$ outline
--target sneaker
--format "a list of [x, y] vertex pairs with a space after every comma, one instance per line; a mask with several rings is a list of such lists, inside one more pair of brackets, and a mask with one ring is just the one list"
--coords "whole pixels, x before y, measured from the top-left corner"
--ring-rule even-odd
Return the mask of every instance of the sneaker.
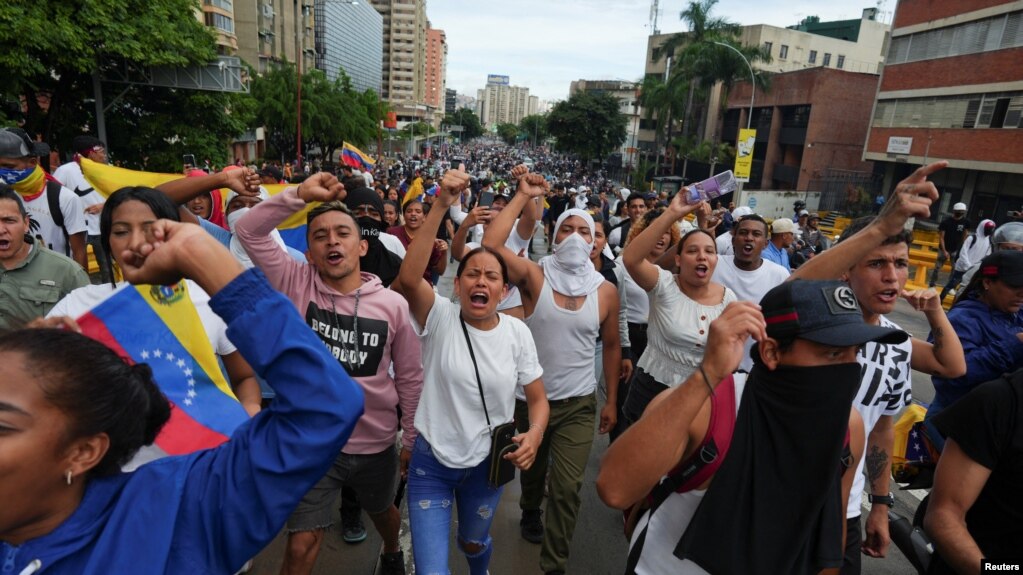
[[543, 510], [537, 509], [535, 510], [523, 510], [520, 522], [520, 529], [522, 538], [531, 543], [538, 544], [542, 543], [544, 535], [544, 526], [541, 518]]
[[348, 514], [342, 514], [342, 522], [343, 540], [349, 544], [356, 544], [364, 541], [367, 537], [367, 532], [360, 515], [346, 516]]
[[380, 556], [380, 575], [405, 575], [405, 565], [403, 551], [399, 550], [398, 552], [390, 553], [385, 553]]

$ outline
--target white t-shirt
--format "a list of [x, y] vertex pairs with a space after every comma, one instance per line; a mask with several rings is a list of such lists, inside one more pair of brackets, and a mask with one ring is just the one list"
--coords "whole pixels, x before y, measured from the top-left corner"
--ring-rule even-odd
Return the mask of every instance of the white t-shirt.
[[[882, 344], [869, 342], [860, 349], [857, 360], [861, 367], [862, 379], [853, 404], [863, 419], [865, 435], [868, 436], [882, 416], [898, 417], [912, 401], [911, 359], [912, 351], [912, 342], [911, 338], [900, 344]], [[854, 477], [847, 508], [847, 519], [862, 515], [861, 507], [865, 485], [864, 466], [866, 443]], [[901, 329], [901, 327], [880, 315], [880, 327]]]
[[669, 387], [674, 387], [686, 380], [699, 364], [704, 354], [710, 323], [719, 316], [727, 305], [736, 300], [736, 295], [725, 286], [723, 301], [714, 305], [703, 305], [687, 297], [678, 287], [674, 274], [660, 268], [657, 284], [648, 294], [650, 302], [647, 346], [637, 365], [659, 382]]
[[[54, 222], [50, 213], [47, 196], [49, 190], [32, 200], [24, 203], [31, 220], [31, 235], [35, 237], [41, 237], [44, 244], [53, 251], [66, 255], [70, 255], [70, 250], [64, 238], [64, 232]], [[84, 214], [84, 207], [75, 193], [62, 186], [59, 199], [59, 206], [64, 219], [64, 226], [69, 236], [86, 231], [86, 226]]]
[[[415, 417], [415, 427], [430, 444], [434, 455], [444, 466], [456, 469], [473, 468], [489, 455], [490, 436], [472, 361], [460, 323], [460, 305], [436, 296], [425, 325], [420, 327], [412, 316], [412, 325], [421, 339], [424, 383]], [[542, 372], [531, 333], [521, 320], [498, 313], [499, 324], [493, 329], [484, 332], [466, 324], [477, 362], [491, 424], [495, 426], [514, 420], [515, 392], [541, 377]]]
[[[762, 265], [755, 270], [749, 271], [736, 268], [733, 255], [719, 256], [712, 280], [725, 286], [733, 291], [739, 301], [750, 301], [758, 304], [765, 294], [788, 279], [790, 272], [778, 264], [762, 259]], [[753, 338], [747, 338], [743, 359], [739, 369], [749, 372], [752, 367], [752, 360], [749, 353], [754, 343]]]
[[733, 236], [729, 231], [716, 237], [715, 241], [718, 255], [720, 256], [729, 255], [729, 256], [734, 254], [734, 250], [732, 242]]
[[391, 234], [381, 232], [379, 236], [379, 240], [384, 247], [404, 260], [406, 253], [406, 249], [399, 238]]
[[[227, 337], [227, 327], [223, 320], [213, 312], [209, 305], [210, 297], [199, 285], [190, 280], [186, 280], [189, 295], [194, 305], [215, 353], [222, 357], [238, 350]], [[89, 285], [74, 290], [64, 298], [48, 313], [46, 317], [63, 316], [78, 318], [102, 302], [130, 285], [123, 281], [118, 283], [115, 290], [109, 284]]]
[[[653, 514], [646, 512], [637, 522], [630, 545], [630, 551], [638, 536], [649, 523], [643, 548], [635, 571], [637, 575], [656, 575], [671, 574], [704, 575], [708, 573], [690, 560], [680, 560], [674, 554], [675, 549], [701, 502], [707, 490], [693, 490], [682, 493], [671, 493]], [[735, 388], [737, 413], [742, 398], [746, 379], [745, 374], [735, 373], [733, 377]]]
[[649, 315], [649, 297], [646, 291], [633, 280], [624, 265], [620, 255], [615, 261], [616, 265], [622, 269], [622, 272], [618, 287], [620, 295], [620, 301], [625, 303], [627, 322], [632, 323], [647, 324]]
[[93, 236], [100, 236], [99, 214], [90, 214], [84, 213], [84, 209], [93, 205], [101, 204], [105, 201], [104, 197], [97, 192], [84, 176], [78, 163], [72, 161], [59, 167], [53, 172], [52, 176], [63, 184], [65, 188], [72, 190], [79, 199], [82, 208], [88, 235]]

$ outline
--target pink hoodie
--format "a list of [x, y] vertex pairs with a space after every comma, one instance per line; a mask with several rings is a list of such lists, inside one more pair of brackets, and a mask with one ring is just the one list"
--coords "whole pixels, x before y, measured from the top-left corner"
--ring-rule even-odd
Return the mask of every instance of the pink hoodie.
[[[375, 275], [361, 272], [363, 284], [355, 293], [343, 294], [324, 284], [314, 265], [296, 262], [269, 235], [281, 221], [306, 206], [297, 196], [295, 187], [289, 189], [258, 204], [238, 221], [235, 232], [251, 259], [265, 274], [274, 288], [285, 294], [346, 370], [363, 388], [365, 395], [365, 411], [343, 451], [349, 454], [377, 454], [394, 443], [397, 430], [397, 405], [402, 409], [403, 447], [411, 450], [416, 434], [414, 419], [423, 383], [420, 343], [411, 326], [408, 304], [400, 295], [384, 287]], [[394, 379], [388, 374], [393, 361]], [[359, 309], [357, 318], [353, 317], [356, 305]]]

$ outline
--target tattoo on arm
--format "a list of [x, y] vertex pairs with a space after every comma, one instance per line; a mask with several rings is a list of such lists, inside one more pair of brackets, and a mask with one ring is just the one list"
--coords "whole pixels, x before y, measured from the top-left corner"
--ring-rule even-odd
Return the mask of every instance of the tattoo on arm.
[[867, 477], [871, 487], [872, 492], [876, 492], [875, 487], [875, 482], [887, 472], [889, 465], [889, 457], [886, 452], [875, 445], [871, 447], [865, 458], [864, 464]]
[[943, 347], [943, 331], [940, 327], [934, 329], [932, 333], [933, 339], [932, 350], [936, 355]]

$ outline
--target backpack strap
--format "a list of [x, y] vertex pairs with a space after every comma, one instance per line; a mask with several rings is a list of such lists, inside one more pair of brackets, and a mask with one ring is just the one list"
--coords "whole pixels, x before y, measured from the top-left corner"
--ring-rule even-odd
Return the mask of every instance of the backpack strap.
[[[681, 493], [693, 490], [712, 476], [720, 466], [729, 448], [734, 429], [736, 414], [736, 396], [733, 376], [730, 375], [715, 388], [715, 393], [711, 397], [711, 412], [707, 430], [699, 447], [690, 457], [682, 462], [668, 473], [666, 478], [652, 488], [646, 499], [648, 509], [647, 513], [650, 517], [666, 500], [673, 493]], [[649, 525], [649, 518], [647, 524], [636, 538], [635, 544], [631, 547], [627, 561], [625, 575], [633, 575], [641, 555]]]
[[65, 247], [64, 251], [66, 255], [70, 256], [70, 248], [69, 235], [66, 229], [63, 213], [60, 208], [60, 196], [62, 189], [62, 185], [55, 181], [49, 179], [46, 183], [46, 193], [48, 206], [51, 218], [56, 226], [61, 229], [63, 234]]

